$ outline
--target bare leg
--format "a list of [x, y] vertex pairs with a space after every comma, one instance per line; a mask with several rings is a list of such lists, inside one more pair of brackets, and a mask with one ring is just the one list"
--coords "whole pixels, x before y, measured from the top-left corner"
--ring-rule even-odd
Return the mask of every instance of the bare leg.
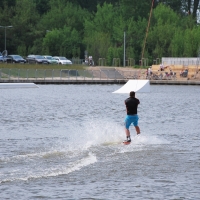
[[130, 137], [130, 131], [129, 130], [125, 128], [125, 132], [127, 137]]
[[125, 131], [127, 140], [123, 141], [126, 142], [131, 142], [130, 131], [129, 130], [125, 128]]
[[140, 134], [140, 130], [139, 126], [135, 126], [135, 127], [137, 134]]

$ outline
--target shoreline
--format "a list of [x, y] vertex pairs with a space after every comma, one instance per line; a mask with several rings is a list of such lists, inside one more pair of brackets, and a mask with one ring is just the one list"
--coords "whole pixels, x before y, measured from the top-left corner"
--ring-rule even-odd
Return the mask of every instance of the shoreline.
[[[105, 67], [90, 67], [86, 70], [47, 70], [43, 69], [37, 70], [28, 70], [30, 69], [23, 70], [17, 69], [19, 70], [10, 69], [4, 70], [0, 69], [0, 83], [24, 83], [47, 84], [125, 84], [129, 80], [146, 80], [146, 69], [138, 69], [115, 67], [111, 68]], [[149, 79], [151, 85], [200, 85], [200, 78], [195, 79], [195, 78], [192, 79], [180, 77], [177, 76], [170, 79]]]
[[[36, 79], [30, 80], [31, 79], [25, 80], [27, 79], [13, 80], [2, 80], [1, 78], [0, 83], [26, 83], [45, 84], [124, 84], [129, 80], [121, 79], [112, 80], [110, 79], [103, 79], [99, 80], [95, 79], [91, 80], [82, 80], [74, 79], [69, 80], [47, 79], [40, 79], [34, 80]], [[150, 85], [200, 85], [200, 81], [188, 80], [150, 80]]]

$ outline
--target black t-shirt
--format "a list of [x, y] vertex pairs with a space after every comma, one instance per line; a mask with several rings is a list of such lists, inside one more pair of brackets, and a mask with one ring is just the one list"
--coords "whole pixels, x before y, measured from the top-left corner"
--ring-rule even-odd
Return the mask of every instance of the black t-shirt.
[[137, 109], [138, 105], [140, 102], [137, 98], [133, 97], [130, 97], [125, 100], [125, 104], [127, 109], [127, 115], [133, 115], [137, 114]]

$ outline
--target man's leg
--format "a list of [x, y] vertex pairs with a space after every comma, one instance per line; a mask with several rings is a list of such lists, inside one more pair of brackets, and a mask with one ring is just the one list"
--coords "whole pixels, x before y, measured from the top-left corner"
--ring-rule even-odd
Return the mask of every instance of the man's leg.
[[130, 131], [129, 130], [125, 128], [125, 132], [127, 137], [130, 137]]
[[126, 138], [127, 138], [126, 142], [131, 142], [130, 132], [129, 129], [125, 128]]
[[140, 130], [139, 126], [135, 126], [135, 127], [137, 134], [140, 134]]
[[130, 118], [127, 116], [126, 115], [125, 122], [125, 131], [127, 140], [125, 140], [131, 142], [130, 133], [129, 128], [132, 122]]

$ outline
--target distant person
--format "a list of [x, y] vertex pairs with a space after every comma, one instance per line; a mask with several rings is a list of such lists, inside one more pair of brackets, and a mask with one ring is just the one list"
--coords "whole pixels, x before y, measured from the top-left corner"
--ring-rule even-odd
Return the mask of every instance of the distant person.
[[183, 70], [185, 71], [182, 70], [180, 74], [180, 76], [185, 77], [187, 77], [188, 73], [188, 69]]
[[151, 77], [152, 73], [152, 71], [150, 67], [149, 67], [147, 71], [149, 79]]
[[137, 114], [137, 108], [139, 103], [140, 105], [140, 103], [139, 99], [135, 98], [135, 92], [133, 91], [130, 92], [130, 97], [125, 100], [126, 109], [127, 113], [125, 120], [125, 131], [127, 139], [127, 140], [123, 141], [126, 142], [131, 142], [131, 138], [129, 128], [131, 124], [133, 124], [138, 135], [139, 133], [140, 135], [140, 127], [139, 129], [138, 122], [139, 118]]
[[160, 65], [160, 71], [163, 71], [169, 67], [170, 69], [170, 66], [164, 66], [164, 64], [162, 62]]
[[93, 65], [93, 60], [92, 56], [89, 56], [89, 64], [88, 62], [89, 66], [91, 66]]
[[188, 75], [188, 69], [185, 69], [185, 70], [182, 75], [183, 77], [187, 77]]
[[164, 71], [164, 66], [161, 62], [160, 67], [160, 71]]

